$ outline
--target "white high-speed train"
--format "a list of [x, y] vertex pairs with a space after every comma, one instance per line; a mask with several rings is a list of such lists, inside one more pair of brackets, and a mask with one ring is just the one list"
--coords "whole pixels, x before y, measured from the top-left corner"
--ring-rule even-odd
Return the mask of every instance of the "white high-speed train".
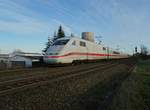
[[68, 38], [63, 38], [56, 40], [52, 46], [50, 46], [43, 58], [45, 63], [51, 64], [68, 63], [72, 63], [76, 61], [88, 61], [92, 60], [109, 59], [117, 59], [126, 58], [130, 57], [128, 55], [112, 49], [104, 46], [100, 44], [95, 43], [87, 40], [75, 37], [72, 37]]

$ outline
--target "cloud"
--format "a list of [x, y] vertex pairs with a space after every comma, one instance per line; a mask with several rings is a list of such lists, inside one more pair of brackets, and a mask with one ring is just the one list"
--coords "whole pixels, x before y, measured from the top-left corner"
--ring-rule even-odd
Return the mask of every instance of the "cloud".
[[44, 31], [48, 30], [48, 26], [45, 26], [48, 24], [41, 22], [38, 21], [34, 20], [36, 21], [27, 22], [23, 21], [19, 22], [14, 22], [0, 21], [0, 26], [1, 24], [0, 31], [3, 32], [9, 32], [20, 33], [24, 34], [28, 33], [29, 34], [38, 32], [39, 33], [46, 32]]
[[[49, 21], [45, 20], [42, 19], [41, 16], [37, 13], [16, 2], [13, 2], [9, 0], [7, 0], [0, 3], [1, 8], [0, 9], [0, 13], [3, 13], [0, 16], [0, 32], [10, 32], [22, 34], [32, 34], [30, 35], [37, 33], [48, 33], [50, 31], [52, 32], [57, 29], [59, 25], [62, 25], [66, 33], [70, 35], [71, 32], [72, 34], [72, 30], [70, 26], [69, 26], [65, 23], [60, 20], [52, 18], [49, 19]], [[58, 13], [60, 12], [62, 14], [67, 12], [63, 10], [68, 10], [64, 8], [61, 12], [62, 6], [60, 10], [60, 8], [58, 8]], [[56, 3], [54, 1], [52, 6]]]
[[0, 32], [12, 32], [16, 33], [27, 34], [31, 36], [34, 34], [45, 36], [45, 33], [48, 33], [52, 35], [55, 30], [57, 30], [59, 25], [62, 25], [67, 35], [70, 35], [71, 32], [79, 34], [83, 31], [93, 31], [97, 35], [102, 35], [105, 41], [111, 45], [117, 45], [119, 44], [125, 47], [129, 44], [136, 45], [140, 42], [148, 43], [150, 39], [148, 38], [149, 34], [150, 24], [149, 20], [150, 18], [150, 1], [148, 0], [90, 0], [60, 0], [45, 0], [1, 0], [0, 5]]
[[[7, 0], [0, 3], [1, 8], [0, 9], [1, 16], [0, 14], [0, 32], [11, 32], [19, 34], [29, 34], [33, 35], [32, 34], [48, 32], [49, 29], [51, 28], [49, 23], [39, 19], [38, 16], [36, 19], [37, 14], [26, 8], [14, 2]], [[34, 16], [36, 17], [33, 17]]]

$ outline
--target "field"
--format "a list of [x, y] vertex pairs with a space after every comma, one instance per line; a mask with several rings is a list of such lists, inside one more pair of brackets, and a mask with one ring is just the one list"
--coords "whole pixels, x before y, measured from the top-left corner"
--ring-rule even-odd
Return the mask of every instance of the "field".
[[132, 73], [126, 80], [122, 82], [122, 85], [118, 91], [117, 95], [116, 96], [113, 100], [111, 106], [110, 105], [109, 110], [150, 110], [150, 60], [143, 61], [139, 60], [137, 65], [133, 72]]
[[126, 60], [108, 61], [95, 63], [91, 63], [72, 66], [50, 67], [45, 67], [25, 69], [10, 70], [0, 71], [0, 110], [108, 110], [132, 110], [136, 109], [141, 110], [149, 109], [150, 97], [150, 75], [149, 77], [150, 69], [150, 65], [149, 61], [141, 61], [140, 60], [138, 64], [134, 59], [124, 59]]

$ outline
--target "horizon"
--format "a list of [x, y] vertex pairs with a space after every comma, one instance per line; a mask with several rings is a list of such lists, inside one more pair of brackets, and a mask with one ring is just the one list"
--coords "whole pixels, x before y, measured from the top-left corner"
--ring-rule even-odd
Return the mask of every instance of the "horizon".
[[150, 25], [150, 1], [146, 0], [131, 0], [133, 1], [128, 0], [124, 1], [114, 0], [108, 0], [106, 3], [106, 0], [79, 0], [81, 1], [73, 0], [62, 0], [61, 2], [58, 0], [32, 0], [32, 2], [29, 0], [19, 1], [21, 0], [1, 0], [0, 5], [0, 26], [1, 24], [0, 31], [0, 53], [9, 53], [15, 50], [15, 49], [19, 49], [26, 52], [30, 52], [34, 53], [36, 52], [41, 53], [44, 48], [48, 38], [50, 36], [52, 37], [55, 31], [57, 31], [59, 25], [63, 25], [62, 26], [67, 36], [72, 33], [76, 36], [80, 37], [82, 32], [88, 31], [92, 32], [97, 36], [102, 36], [102, 43], [106, 45], [115, 49], [119, 47], [121, 51], [132, 54], [134, 50], [134, 47], [138, 46], [138, 51], [140, 51], [140, 45], [144, 45], [149, 48], [150, 48], [150, 32], [149, 33]]

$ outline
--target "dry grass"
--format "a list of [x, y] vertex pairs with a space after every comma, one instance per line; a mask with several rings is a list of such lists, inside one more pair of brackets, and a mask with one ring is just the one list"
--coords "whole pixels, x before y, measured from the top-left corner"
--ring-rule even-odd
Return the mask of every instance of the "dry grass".
[[117, 94], [113, 100], [112, 104], [109, 108], [109, 110], [150, 110], [150, 62], [148, 61], [139, 61], [139, 65], [138, 63], [136, 70], [122, 83], [122, 85]]
[[134, 74], [133, 74], [123, 82], [122, 85], [114, 99], [112, 104], [110, 108], [112, 110], [146, 110], [143, 108], [146, 108], [142, 105], [144, 105], [143, 102], [142, 96], [140, 94], [141, 81], [140, 81], [138, 76]]

